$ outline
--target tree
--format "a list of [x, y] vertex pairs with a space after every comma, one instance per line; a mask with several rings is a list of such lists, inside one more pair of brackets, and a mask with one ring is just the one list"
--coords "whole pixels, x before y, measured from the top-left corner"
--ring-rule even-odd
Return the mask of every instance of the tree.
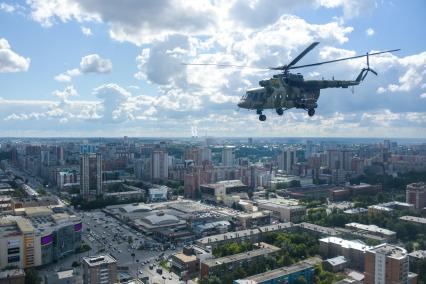
[[202, 284], [222, 284], [223, 282], [216, 276], [209, 276], [211, 277], [204, 278], [198, 283]]
[[74, 268], [79, 267], [81, 264], [79, 262], [75, 261], [74, 260], [71, 266]]
[[32, 268], [25, 270], [25, 284], [37, 284], [41, 283], [41, 280], [38, 274], [38, 271]]
[[297, 284], [306, 284], [308, 283], [304, 276], [300, 276], [292, 283]]

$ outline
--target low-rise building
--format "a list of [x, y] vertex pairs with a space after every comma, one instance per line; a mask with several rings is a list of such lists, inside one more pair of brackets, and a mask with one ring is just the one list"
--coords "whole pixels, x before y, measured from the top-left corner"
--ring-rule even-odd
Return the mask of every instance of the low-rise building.
[[412, 223], [419, 225], [424, 230], [426, 230], [426, 218], [411, 216], [403, 216], [399, 218], [401, 220]]
[[9, 270], [0, 271], [0, 284], [24, 284], [25, 282], [25, 273], [23, 269], [7, 269]]
[[395, 240], [396, 238], [396, 232], [383, 228], [379, 227], [375, 225], [368, 225], [352, 222], [354, 223], [351, 223], [345, 224], [345, 228], [358, 232], [366, 232], [370, 234], [379, 236], [389, 241]]
[[238, 195], [248, 199], [248, 186], [244, 184], [239, 180], [226, 180], [224, 181], [220, 181], [216, 183], [200, 185], [201, 197], [206, 200], [217, 203], [223, 202], [225, 196], [230, 195]]
[[320, 253], [323, 258], [330, 258], [338, 256], [343, 256], [347, 259], [349, 267], [362, 271], [364, 268], [364, 259], [365, 251], [371, 247], [359, 241], [352, 241], [346, 240], [336, 237], [328, 237], [319, 240], [320, 244]]
[[67, 269], [69, 270], [64, 270], [44, 275], [44, 284], [67, 284], [76, 283], [77, 277], [73, 269]]
[[295, 229], [294, 225], [291, 223], [278, 223], [280, 224], [275, 224], [261, 227], [253, 229], [242, 230], [234, 232], [230, 232], [222, 234], [214, 235], [206, 237], [196, 240], [197, 245], [205, 248], [209, 247], [211, 248], [215, 248], [223, 244], [235, 242], [240, 243], [245, 242], [254, 243], [262, 241], [266, 234], [273, 232], [280, 232], [291, 231]]
[[416, 250], [418, 251], [414, 251], [408, 254], [409, 258], [409, 268], [410, 272], [419, 273], [420, 273], [420, 271], [421, 265], [425, 265], [426, 257], [426, 250]]
[[269, 256], [273, 256], [277, 254], [281, 249], [277, 247], [261, 242], [256, 245], [257, 248], [251, 251], [241, 253], [219, 258], [207, 259], [201, 262], [200, 277], [202, 278], [207, 277], [211, 275], [219, 275], [229, 273], [230, 268], [234, 269], [250, 262], [252, 263], [258, 260]]
[[162, 187], [157, 187], [148, 189], [148, 197], [150, 201], [163, 201], [167, 200], [168, 188], [167, 186], [160, 186]]
[[289, 266], [283, 267], [265, 272], [260, 274], [255, 275], [242, 279], [233, 281], [233, 284], [275, 284], [286, 283], [290, 284], [295, 283], [298, 278], [302, 276], [306, 281], [307, 284], [314, 284], [314, 265], [321, 263], [321, 258], [310, 258], [302, 261], [296, 264]]
[[200, 270], [200, 262], [204, 261], [213, 257], [211, 251], [195, 246], [184, 246], [182, 252], [175, 254], [171, 256], [171, 270], [185, 279], [188, 279], [198, 274]]
[[257, 205], [260, 210], [266, 210], [270, 211], [272, 216], [276, 218], [282, 222], [298, 222], [301, 220], [302, 216], [306, 215], [306, 206], [297, 205], [298, 202], [294, 203], [289, 203], [289, 201], [285, 199], [281, 198], [274, 198], [276, 199], [260, 200], [257, 201]]
[[238, 224], [241, 229], [248, 229], [256, 227], [261, 226], [269, 225], [271, 222], [271, 213], [268, 209], [263, 211], [259, 211], [251, 213], [241, 214], [236, 217]]
[[344, 270], [347, 266], [348, 262], [344, 256], [335, 256], [337, 257], [330, 258], [326, 260], [323, 262], [323, 266], [326, 270], [335, 273]]

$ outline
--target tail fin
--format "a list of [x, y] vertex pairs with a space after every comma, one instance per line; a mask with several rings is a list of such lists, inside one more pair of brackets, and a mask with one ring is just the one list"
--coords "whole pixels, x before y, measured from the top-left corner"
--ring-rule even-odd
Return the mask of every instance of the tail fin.
[[355, 81], [359, 83], [366, 77], [364, 76], [363, 75], [366, 70], [367, 69], [363, 68], [355, 80]]

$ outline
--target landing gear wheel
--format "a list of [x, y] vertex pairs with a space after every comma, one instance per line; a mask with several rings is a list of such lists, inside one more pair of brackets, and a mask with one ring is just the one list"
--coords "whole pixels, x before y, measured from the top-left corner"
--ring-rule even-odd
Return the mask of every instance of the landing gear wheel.
[[259, 120], [261, 121], [265, 121], [266, 119], [266, 115], [262, 114], [260, 115], [259, 116]]
[[281, 116], [282, 114], [283, 116], [284, 110], [281, 108], [277, 108], [279, 109], [276, 109], [277, 114]]
[[312, 108], [308, 110], [308, 114], [310, 117], [314, 116], [315, 112], [315, 109]]

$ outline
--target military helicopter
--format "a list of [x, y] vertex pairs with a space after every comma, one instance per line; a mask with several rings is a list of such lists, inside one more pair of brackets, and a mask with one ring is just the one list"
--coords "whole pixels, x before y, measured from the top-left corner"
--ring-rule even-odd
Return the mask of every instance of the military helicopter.
[[[314, 116], [315, 110], [318, 106], [317, 102], [319, 98], [321, 89], [332, 88], [345, 88], [358, 85], [363, 81], [369, 72], [377, 75], [378, 73], [369, 67], [369, 57], [380, 54], [398, 51], [401, 49], [390, 50], [343, 58], [310, 64], [295, 66], [295, 64], [305, 56], [309, 52], [319, 44], [319, 42], [314, 42], [309, 46], [288, 64], [280, 66], [265, 68], [267, 70], [273, 70], [282, 71], [282, 73], [276, 74], [271, 78], [259, 81], [260, 88], [248, 89], [238, 104], [238, 107], [251, 110], [256, 110], [260, 121], [265, 121], [267, 116], [262, 113], [265, 109], [275, 109], [278, 115], [283, 115], [284, 111], [292, 108], [305, 109], [310, 117]], [[353, 59], [366, 57], [367, 61], [367, 66], [361, 70], [355, 80], [333, 80], [315, 80], [304, 80], [303, 75], [299, 73], [294, 74], [289, 72], [290, 70], [321, 65], [336, 62]], [[198, 63], [182, 63], [185, 65], [211, 65], [223, 67], [230, 67], [245, 68], [250, 66], [245, 66], [222, 64]]]

